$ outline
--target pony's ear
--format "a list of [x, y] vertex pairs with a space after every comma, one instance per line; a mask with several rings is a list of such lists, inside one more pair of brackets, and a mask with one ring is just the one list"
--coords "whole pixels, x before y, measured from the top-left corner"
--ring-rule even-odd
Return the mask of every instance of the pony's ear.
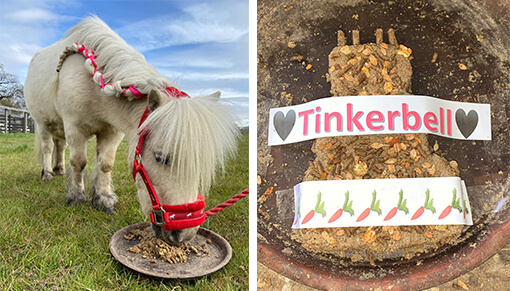
[[221, 93], [222, 92], [219, 91], [215, 92], [208, 96], [212, 99], [217, 102], [218, 101], [221, 94]]
[[161, 95], [156, 89], [152, 89], [148, 95], [148, 101], [149, 111], [152, 112], [163, 104], [163, 99]]

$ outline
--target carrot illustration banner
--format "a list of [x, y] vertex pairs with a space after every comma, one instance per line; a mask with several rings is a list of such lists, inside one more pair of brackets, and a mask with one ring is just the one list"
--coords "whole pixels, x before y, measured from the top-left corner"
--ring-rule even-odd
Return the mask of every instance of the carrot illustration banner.
[[294, 187], [295, 205], [295, 216], [292, 228], [314, 228], [339, 227], [406, 225], [422, 225], [459, 224], [472, 225], [471, 211], [464, 181], [457, 177], [432, 177], [424, 178], [374, 179], [309, 181], [300, 183]]
[[470, 140], [491, 140], [490, 104], [483, 104], [449, 101], [427, 96], [409, 95], [392, 95], [378, 96], [368, 96], [332, 97], [319, 99], [309, 102], [293, 106], [270, 109], [268, 141], [269, 145], [277, 145], [293, 143], [323, 137], [334, 136], [380, 134], [413, 133], [427, 133], [455, 139]]

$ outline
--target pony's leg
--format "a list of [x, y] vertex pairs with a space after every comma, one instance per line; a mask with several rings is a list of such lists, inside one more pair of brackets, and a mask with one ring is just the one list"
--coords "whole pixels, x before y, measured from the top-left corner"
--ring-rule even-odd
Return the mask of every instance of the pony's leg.
[[62, 176], [65, 174], [65, 157], [66, 141], [61, 139], [54, 138], [53, 140], [55, 147], [54, 146], [53, 157], [53, 171], [55, 175]]
[[85, 168], [87, 163], [86, 155], [87, 143], [87, 138], [84, 136], [76, 132], [71, 135], [67, 133], [71, 131], [66, 131], [66, 136], [69, 144], [70, 154], [69, 162], [70, 166], [70, 172], [68, 188], [66, 199], [68, 205], [77, 205], [85, 202], [87, 199], [85, 192], [84, 185]]
[[40, 146], [40, 150], [42, 154], [42, 159], [43, 169], [41, 175], [41, 179], [44, 181], [48, 181], [54, 179], [54, 173], [52, 169], [52, 154], [54, 149], [54, 145], [52, 135], [43, 129], [39, 132], [40, 136], [40, 140], [41, 144]]
[[111, 215], [114, 211], [114, 205], [117, 201], [117, 197], [112, 188], [111, 181], [111, 172], [113, 167], [116, 151], [124, 135], [120, 132], [114, 129], [110, 129], [97, 135], [97, 141], [96, 164], [92, 178], [91, 192], [92, 200], [92, 206], [103, 211]]

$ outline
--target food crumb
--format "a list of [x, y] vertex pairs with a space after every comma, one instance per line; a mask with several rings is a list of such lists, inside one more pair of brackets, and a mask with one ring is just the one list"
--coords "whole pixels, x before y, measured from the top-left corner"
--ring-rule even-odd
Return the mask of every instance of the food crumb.
[[124, 237], [124, 239], [128, 240], [132, 240], [134, 237], [134, 235], [132, 234], [126, 234], [122, 237]]
[[432, 57], [431, 63], [435, 63], [437, 59], [438, 55], [437, 51], [436, 53], [435, 51]]
[[458, 63], [459, 69], [462, 70], [467, 70], [467, 66], [461, 63]]
[[302, 62], [304, 58], [303, 56], [299, 55], [297, 56], [293, 56], [289, 59], [292, 61]]
[[311, 63], [310, 65], [309, 63], [306, 67], [306, 70], [310, 70], [312, 67]]
[[377, 238], [376, 232], [374, 230], [370, 229], [364, 234], [363, 241], [366, 242], [374, 242]]
[[459, 279], [457, 283], [458, 286], [465, 290], [469, 290], [468, 286], [462, 281]]
[[289, 48], [295, 48], [296, 47], [296, 43], [292, 41], [289, 41], [291, 42], [287, 42], [289, 43], [287, 44]]

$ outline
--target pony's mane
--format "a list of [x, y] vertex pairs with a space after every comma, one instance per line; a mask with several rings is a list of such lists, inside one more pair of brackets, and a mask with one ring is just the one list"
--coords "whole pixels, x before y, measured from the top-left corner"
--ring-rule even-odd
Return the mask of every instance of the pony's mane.
[[234, 116], [227, 107], [217, 102], [217, 97], [213, 96], [190, 98], [170, 98], [168, 102], [151, 113], [139, 129], [141, 131], [150, 130], [147, 144], [150, 151], [160, 151], [169, 154], [170, 159], [168, 164], [180, 185], [174, 185], [180, 189], [189, 189], [195, 192], [199, 191], [206, 195], [214, 179], [215, 173], [218, 168], [224, 169], [225, 161], [236, 152], [237, 139], [239, 132]]
[[138, 52], [128, 44], [105, 23], [95, 15], [86, 18], [68, 31], [65, 39], [83, 44], [86, 48], [94, 51], [96, 56], [96, 61], [98, 68], [103, 74], [106, 83], [113, 83], [117, 81], [122, 81], [123, 86], [135, 85], [140, 92], [144, 94], [148, 94], [152, 88], [156, 87], [161, 90], [167, 87], [174, 86], [174, 84], [163, 76], [152, 66], [147, 63], [143, 55]]

